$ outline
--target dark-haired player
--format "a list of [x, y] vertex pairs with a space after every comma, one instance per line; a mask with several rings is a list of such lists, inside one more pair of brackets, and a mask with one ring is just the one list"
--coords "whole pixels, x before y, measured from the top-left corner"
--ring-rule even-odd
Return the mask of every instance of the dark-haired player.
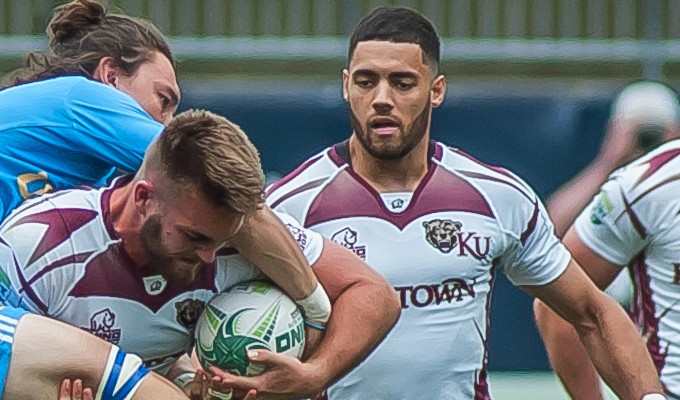
[[440, 41], [433, 25], [421, 14], [406, 8], [379, 7], [359, 23], [350, 40], [347, 69], [343, 73], [343, 96], [348, 103], [352, 132], [350, 140], [334, 145], [315, 156], [268, 190], [268, 203], [275, 209], [287, 212], [310, 228], [340, 243], [366, 259], [367, 263], [388, 277], [402, 302], [402, 318], [390, 335], [366, 361], [329, 389], [329, 399], [489, 399], [486, 369], [489, 300], [494, 273], [503, 272], [516, 285], [547, 303], [575, 326], [600, 371], [624, 399], [639, 399], [647, 393], [663, 392], [650, 360], [626, 314], [592, 284], [554, 235], [552, 225], [538, 197], [521, 179], [504, 169], [483, 164], [467, 154], [430, 139], [431, 110], [443, 102], [447, 83], [439, 71]]

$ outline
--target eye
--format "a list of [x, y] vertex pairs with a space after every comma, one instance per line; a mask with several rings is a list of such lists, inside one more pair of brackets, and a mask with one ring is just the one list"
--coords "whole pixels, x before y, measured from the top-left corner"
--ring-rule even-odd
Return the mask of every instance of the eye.
[[159, 98], [163, 109], [167, 109], [170, 106], [171, 102], [170, 98], [163, 94], [159, 94]]
[[396, 87], [399, 89], [404, 91], [412, 89], [415, 85], [415, 83], [411, 81], [399, 81], [396, 83]]

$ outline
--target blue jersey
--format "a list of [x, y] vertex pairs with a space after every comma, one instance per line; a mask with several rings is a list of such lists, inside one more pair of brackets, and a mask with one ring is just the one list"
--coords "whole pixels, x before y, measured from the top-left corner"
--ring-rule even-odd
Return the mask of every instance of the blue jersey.
[[151, 142], [163, 130], [163, 125], [154, 121], [132, 97], [114, 88], [83, 77], [69, 76], [21, 85], [0, 91], [0, 221], [4, 219], [19, 203], [28, 198], [54, 190], [81, 185], [101, 185], [117, 169], [127, 172], [135, 172], [141, 164], [145, 150]]

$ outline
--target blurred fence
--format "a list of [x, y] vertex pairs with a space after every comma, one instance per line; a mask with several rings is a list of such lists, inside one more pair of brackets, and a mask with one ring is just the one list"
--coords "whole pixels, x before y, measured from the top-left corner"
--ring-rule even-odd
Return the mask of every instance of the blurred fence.
[[[492, 39], [513, 38], [525, 39], [542, 38], [619, 39], [644, 39], [648, 38], [671, 39], [680, 38], [680, 0], [108, 0], [110, 8], [119, 8], [130, 14], [151, 19], [166, 33], [172, 35], [205, 35], [228, 36], [243, 35], [304, 36], [346, 36], [361, 17], [378, 5], [389, 4], [405, 5], [419, 10], [429, 17], [439, 28], [442, 36], [450, 38], [488, 38]], [[0, 34], [33, 34], [42, 32], [53, 6], [64, 1], [44, 0], [0, 0]]]

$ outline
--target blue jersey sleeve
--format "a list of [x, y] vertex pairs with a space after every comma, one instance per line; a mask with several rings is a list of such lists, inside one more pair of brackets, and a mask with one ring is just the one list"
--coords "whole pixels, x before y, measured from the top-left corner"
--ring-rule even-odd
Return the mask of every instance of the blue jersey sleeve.
[[91, 153], [91, 156], [118, 169], [128, 172], [135, 172], [140, 166], [146, 149], [153, 140], [163, 130], [163, 125], [153, 120], [132, 97], [118, 90], [96, 82], [84, 80], [72, 88], [70, 93], [65, 100], [65, 107], [69, 111], [73, 126], [80, 134], [77, 138], [73, 138], [75, 146]]

